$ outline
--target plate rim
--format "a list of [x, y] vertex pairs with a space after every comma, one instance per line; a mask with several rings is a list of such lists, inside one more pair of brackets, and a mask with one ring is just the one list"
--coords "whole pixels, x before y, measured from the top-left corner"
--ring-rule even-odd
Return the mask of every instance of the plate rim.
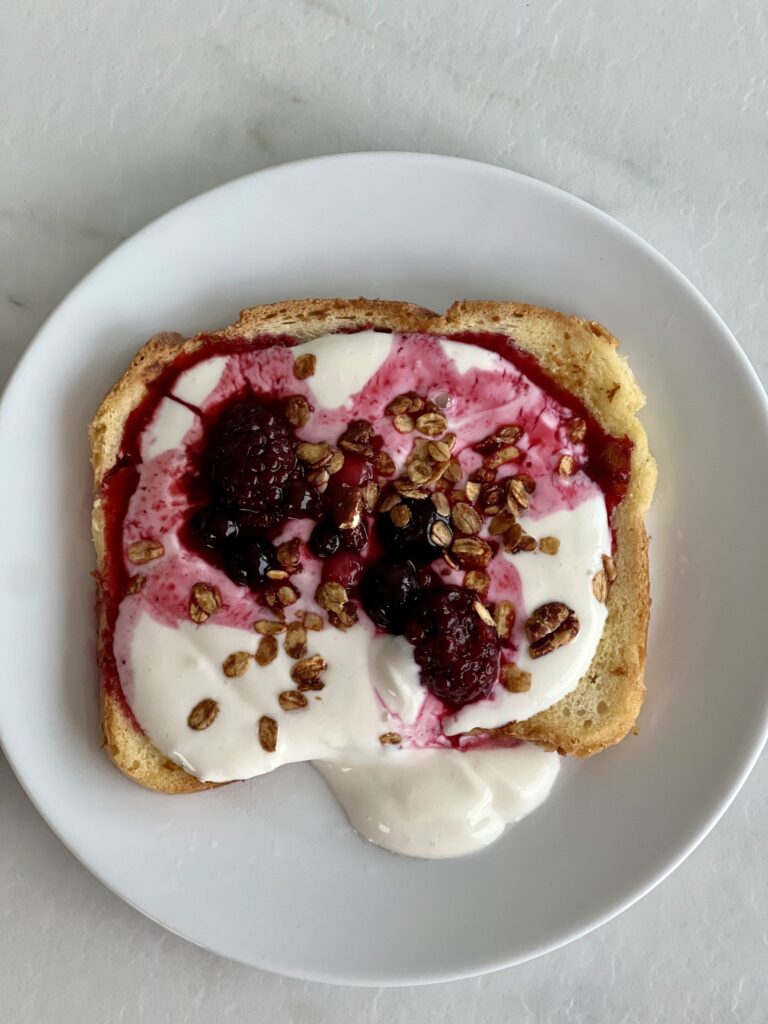
[[[451, 155], [395, 150], [365, 150], [292, 160], [243, 174], [187, 199], [148, 222], [105, 255], [59, 301], [25, 347], [0, 394], [0, 432], [4, 425], [8, 398], [20, 385], [26, 366], [59, 317], [117, 255], [169, 221], [186, 216], [189, 208], [248, 180], [280, 174], [299, 166], [338, 163], [406, 161], [439, 167], [463, 165], [473, 172], [517, 181], [519, 187], [536, 191], [562, 202], [577, 206], [635, 247], [673, 279], [715, 326], [728, 347], [730, 357], [737, 361], [762, 413], [765, 440], [768, 447], [768, 396], [754, 366], [719, 313], [685, 275], [672, 262], [647, 241], [611, 215], [578, 196], [542, 180], [496, 164]], [[384, 978], [357, 975], [352, 978], [329, 972], [305, 971], [263, 961], [259, 968], [300, 980], [358, 987], [381, 987], [434, 984], [470, 978], [525, 963], [560, 948], [596, 930], [631, 907], [669, 877], [712, 831], [735, 799], [753, 769], [768, 740], [768, 716], [766, 712], [758, 738], [719, 802], [704, 817], [703, 824], [689, 835], [663, 869], [603, 913], [591, 919], [588, 924], [563, 931], [558, 939], [514, 957], [499, 955], [484, 966], [460, 971], [434, 972], [419, 978], [388, 975]], [[230, 953], [225, 953], [166, 924], [119, 891], [56, 829], [25, 779], [22, 768], [10, 749], [13, 743], [0, 722], [0, 745], [21, 787], [40, 816], [65, 847], [110, 892], [161, 927], [207, 951], [250, 967], [254, 963]]]

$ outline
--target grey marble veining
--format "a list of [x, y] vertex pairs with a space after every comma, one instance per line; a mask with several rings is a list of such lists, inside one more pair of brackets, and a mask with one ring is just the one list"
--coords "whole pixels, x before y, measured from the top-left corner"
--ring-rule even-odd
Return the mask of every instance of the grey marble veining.
[[[614, 0], [494, 0], [472, 5], [450, 0], [281, 0], [175, 0], [98, 5], [79, 0], [4, 6], [0, 79], [0, 383], [52, 308], [101, 257], [155, 216], [205, 189], [255, 169], [306, 156], [364, 149], [414, 149], [466, 156], [507, 166], [558, 185], [603, 208], [655, 245], [702, 290], [732, 329], [765, 382], [767, 378], [768, 158], [766, 147], [768, 12], [762, 0], [628, 3]], [[328, 1024], [350, 1020], [407, 1024], [532, 1022], [765, 1021], [768, 1002], [768, 764], [765, 757], [717, 829], [676, 873], [637, 906], [587, 938], [536, 962], [474, 981], [409, 990], [364, 991], [298, 983], [225, 962], [165, 932], [113, 897], [72, 858], [39, 818], [4, 762], [0, 762], [0, 1019], [19, 1024], [120, 1021], [187, 1022], [268, 1020]]]

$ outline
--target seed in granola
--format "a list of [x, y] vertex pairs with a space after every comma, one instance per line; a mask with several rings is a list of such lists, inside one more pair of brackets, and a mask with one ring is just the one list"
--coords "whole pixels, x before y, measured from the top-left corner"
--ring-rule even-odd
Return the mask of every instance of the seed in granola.
[[271, 580], [282, 580], [288, 578], [289, 574], [285, 569], [271, 569], [266, 572], [266, 577]]
[[444, 493], [438, 492], [434, 492], [431, 496], [431, 500], [438, 514], [446, 517], [450, 515], [451, 507], [447, 497]]
[[281, 708], [285, 711], [290, 711], [305, 708], [309, 705], [307, 699], [301, 691], [293, 690], [281, 692], [277, 698]]
[[318, 604], [324, 611], [331, 611], [343, 606], [348, 599], [347, 591], [341, 584], [331, 581], [321, 583], [318, 587], [315, 596]]
[[422, 487], [416, 485], [407, 480], [399, 479], [394, 482], [394, 486], [396, 490], [401, 496], [417, 500], [421, 500], [426, 499], [429, 495], [429, 491]]
[[298, 593], [292, 585], [287, 584], [279, 587], [276, 593], [278, 603], [283, 607], [289, 606], [295, 603], [298, 599]]
[[297, 445], [296, 452], [298, 458], [306, 464], [315, 468], [321, 468], [327, 466], [330, 462], [333, 456], [334, 449], [326, 442], [312, 443], [314, 442], [302, 442]]
[[317, 680], [323, 672], [327, 668], [327, 664], [322, 656], [315, 654], [301, 660], [296, 663], [291, 669], [291, 677], [294, 682], [299, 684]]
[[444, 433], [447, 427], [447, 423], [444, 415], [439, 412], [427, 412], [421, 414], [416, 421], [416, 427], [422, 433], [430, 437], [436, 437]]
[[592, 579], [592, 589], [594, 597], [598, 602], [603, 603], [607, 600], [608, 590], [608, 583], [606, 574], [604, 570], [600, 570]]
[[295, 377], [300, 380], [306, 379], [315, 373], [316, 365], [316, 356], [310, 353], [306, 353], [297, 357], [294, 362], [293, 371]]
[[312, 631], [322, 631], [324, 627], [324, 622], [321, 616], [314, 612], [308, 611], [304, 611], [301, 615], [301, 620], [305, 628]]
[[448, 524], [439, 520], [432, 524], [430, 531], [430, 539], [436, 546], [444, 548], [451, 544], [453, 537], [452, 531]]
[[453, 483], [457, 483], [461, 478], [462, 472], [460, 462], [454, 457], [452, 457], [448, 464], [444, 475], [446, 479]]
[[484, 540], [474, 537], [462, 537], [454, 540], [451, 549], [451, 553], [462, 568], [469, 569], [484, 569], [489, 563], [493, 553], [489, 544]]
[[464, 584], [467, 589], [471, 589], [478, 593], [483, 594], [488, 591], [490, 584], [490, 579], [487, 573], [481, 570], [471, 570], [465, 574]]
[[227, 678], [235, 678], [243, 676], [248, 668], [252, 655], [244, 651], [240, 651], [232, 653], [226, 658], [222, 666], [224, 674]]
[[134, 564], [144, 564], [150, 561], [160, 558], [164, 555], [164, 547], [159, 541], [149, 540], [140, 540], [131, 544], [127, 550], [127, 556], [130, 562]]
[[389, 415], [394, 416], [406, 412], [420, 412], [424, 406], [424, 400], [414, 392], [409, 392], [396, 397], [388, 406], [386, 410]]
[[399, 528], [406, 527], [411, 520], [412, 516], [411, 508], [401, 503], [394, 506], [389, 513], [392, 523]]
[[219, 710], [219, 706], [217, 702], [211, 698], [207, 698], [202, 700], [193, 708], [188, 717], [188, 726], [192, 729], [198, 731], [206, 729], [212, 725], [218, 714]]
[[297, 660], [303, 657], [307, 654], [307, 634], [305, 626], [298, 622], [292, 622], [288, 624], [284, 644], [285, 650], [290, 658]]
[[370, 479], [362, 485], [363, 498], [365, 509], [371, 514], [374, 510], [377, 503], [380, 491], [379, 485]]
[[295, 537], [278, 545], [276, 552], [278, 563], [285, 568], [292, 568], [296, 566], [299, 561], [301, 542], [300, 538]]
[[577, 443], [583, 441], [586, 435], [586, 422], [581, 418], [575, 418], [568, 423], [568, 433], [571, 440]]
[[313, 679], [309, 680], [303, 681], [297, 684], [299, 691], [319, 691], [325, 688], [325, 684], [319, 679]]
[[127, 595], [133, 595], [140, 592], [145, 586], [147, 579], [146, 575], [136, 574], [130, 578], [126, 591]]
[[539, 539], [539, 550], [548, 555], [556, 555], [559, 551], [560, 545], [560, 541], [558, 538], [551, 536], [546, 536]]
[[256, 662], [262, 667], [268, 665], [276, 659], [278, 652], [278, 645], [274, 636], [268, 635], [262, 638], [258, 645], [255, 657]]
[[254, 621], [254, 628], [257, 633], [264, 636], [273, 636], [281, 633], [285, 631], [286, 627], [285, 623], [267, 619]]
[[296, 427], [303, 427], [306, 423], [312, 410], [312, 408], [306, 398], [302, 396], [293, 396], [288, 399], [285, 409], [285, 416], [289, 423]]
[[493, 627], [495, 624], [494, 620], [488, 609], [479, 599], [473, 602], [474, 610], [480, 619], [486, 624]]
[[473, 507], [473, 506], [465, 502], [458, 502], [451, 510], [451, 519], [456, 529], [461, 533], [467, 535], [471, 535], [477, 533], [481, 529], [482, 523], [481, 517]]
[[449, 461], [451, 456], [451, 448], [443, 441], [430, 441], [427, 448], [429, 456], [436, 462], [441, 463]]
[[558, 465], [558, 474], [562, 477], [567, 477], [573, 474], [574, 470], [574, 458], [569, 454], [565, 454], [561, 456]]
[[381, 745], [396, 745], [402, 743], [402, 738], [400, 734], [395, 732], [389, 732], [382, 734], [379, 738]]
[[272, 752], [276, 751], [278, 732], [278, 727], [277, 722], [272, 718], [267, 716], [263, 716], [259, 719], [258, 728], [258, 733], [259, 741], [263, 749], [267, 752]]
[[502, 667], [500, 675], [500, 681], [503, 687], [510, 692], [517, 693], [526, 692], [530, 690], [532, 681], [532, 677], [530, 673], [521, 669], [515, 663], [508, 663]]
[[608, 555], [603, 555], [602, 558], [603, 566], [608, 583], [613, 583], [616, 579], [617, 574], [615, 564], [613, 558]]
[[498, 634], [503, 639], [509, 639], [515, 619], [516, 613], [515, 607], [511, 602], [502, 600], [498, 602], [494, 610], [494, 618]]
[[413, 418], [408, 413], [400, 413], [393, 418], [393, 425], [398, 432], [405, 434], [412, 432], [414, 430], [415, 426]]
[[373, 465], [376, 473], [382, 476], [389, 476], [393, 475], [396, 469], [395, 463], [389, 454], [385, 451], [381, 451], [374, 457]]
[[529, 642], [529, 654], [535, 658], [543, 656], [572, 641], [579, 632], [579, 622], [575, 612], [562, 602], [556, 601], [543, 605], [534, 611], [527, 621], [525, 629]]

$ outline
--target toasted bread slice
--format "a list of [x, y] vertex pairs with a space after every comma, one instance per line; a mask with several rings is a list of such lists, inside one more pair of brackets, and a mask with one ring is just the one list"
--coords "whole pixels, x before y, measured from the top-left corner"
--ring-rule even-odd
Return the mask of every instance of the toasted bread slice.
[[656, 479], [656, 465], [650, 454], [646, 434], [636, 414], [646, 401], [625, 359], [618, 354], [618, 342], [601, 324], [547, 309], [515, 303], [468, 301], [455, 303], [444, 316], [433, 319], [424, 327], [427, 332], [448, 335], [466, 331], [505, 333], [520, 348], [534, 356], [547, 374], [560, 386], [578, 398], [607, 433], [632, 439], [631, 472], [627, 495], [611, 517], [616, 541], [616, 577], [607, 600], [608, 616], [602, 638], [589, 669], [575, 690], [550, 708], [524, 721], [512, 723], [504, 729], [506, 733], [580, 757], [588, 756], [620, 741], [635, 724], [644, 696], [643, 680], [650, 604], [648, 570], [648, 544], [644, 518], [652, 500]]
[[[421, 330], [434, 314], [425, 308], [406, 303], [361, 299], [354, 300], [313, 299], [283, 302], [242, 311], [238, 322], [225, 329], [205, 336], [225, 339], [287, 334], [305, 340], [342, 330], [371, 327], [400, 332]], [[131, 412], [141, 403], [153, 381], [183, 352], [195, 351], [202, 343], [201, 336], [185, 339], [180, 334], [160, 333], [151, 338], [141, 349], [123, 376], [102, 402], [90, 426], [91, 457], [94, 474], [95, 497], [92, 518], [92, 530], [97, 559], [98, 579], [103, 582], [105, 566], [104, 519], [100, 491], [105, 474], [114, 466], [119, 456], [125, 424]], [[101, 720], [106, 749], [116, 766], [132, 779], [149, 788], [168, 793], [194, 792], [210, 788], [213, 784], [201, 782], [160, 752], [136, 727], [123, 702], [106, 688], [101, 680]], [[99, 597], [99, 651], [106, 641], [106, 595], [101, 581]]]
[[[288, 334], [306, 341], [341, 329], [373, 327], [402, 332], [423, 332], [449, 335], [467, 331], [504, 333], [519, 347], [536, 357], [544, 371], [561, 387], [575, 395], [609, 434], [630, 437], [634, 443], [628, 494], [614, 514], [612, 523], [617, 540], [617, 577], [608, 596], [608, 619], [595, 659], [575, 690], [553, 707], [524, 722], [509, 723], [506, 733], [577, 756], [588, 756], [620, 740], [633, 727], [644, 695], [643, 672], [649, 611], [647, 541], [643, 520], [655, 486], [655, 465], [649, 453], [645, 433], [635, 414], [645, 401], [625, 361], [618, 354], [616, 340], [599, 324], [545, 309], [513, 303], [458, 302], [442, 317], [413, 304], [370, 300], [316, 300], [290, 301], [243, 311], [237, 324], [204, 337], [230, 338]], [[202, 344], [202, 336], [186, 339], [177, 334], [158, 334], [148, 341], [96, 412], [90, 432], [95, 489], [93, 532], [100, 577], [105, 567], [104, 520], [100, 497], [102, 480], [119, 456], [124, 427], [129, 414], [139, 405], [153, 381], [181, 352], [193, 351]], [[132, 779], [152, 789], [169, 793], [192, 792], [212, 787], [187, 773], [154, 747], [136, 727], [122, 702], [101, 686], [102, 725], [107, 749], [115, 764]], [[105, 601], [102, 593], [99, 628], [100, 644], [105, 643]]]

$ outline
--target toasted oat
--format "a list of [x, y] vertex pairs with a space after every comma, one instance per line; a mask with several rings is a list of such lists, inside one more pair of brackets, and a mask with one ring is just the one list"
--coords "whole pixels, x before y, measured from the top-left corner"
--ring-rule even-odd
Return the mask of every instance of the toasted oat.
[[465, 574], [464, 585], [467, 589], [471, 589], [480, 594], [484, 594], [488, 591], [490, 584], [490, 579], [487, 573], [481, 570], [471, 570]]
[[307, 474], [307, 481], [321, 494], [327, 491], [330, 475], [326, 468], [320, 469], [312, 469]]
[[457, 458], [452, 457], [448, 464], [444, 474], [446, 479], [453, 483], [457, 483], [461, 478], [462, 473], [460, 464]]
[[465, 488], [465, 494], [467, 501], [473, 504], [477, 502], [480, 499], [482, 491], [482, 486], [479, 482], [473, 481], [468, 481]]
[[392, 523], [397, 527], [401, 528], [407, 526], [412, 517], [411, 509], [407, 506], [401, 503], [394, 506], [389, 513]]
[[569, 454], [563, 454], [560, 459], [558, 465], [558, 474], [562, 477], [567, 477], [573, 474], [575, 465], [573, 457]]
[[399, 479], [394, 482], [394, 486], [396, 490], [401, 496], [418, 500], [422, 500], [428, 497], [430, 492], [423, 487], [418, 486], [407, 480]]
[[295, 537], [278, 545], [276, 554], [278, 563], [284, 568], [291, 569], [298, 565], [300, 552], [301, 542], [300, 538]]
[[608, 583], [613, 583], [616, 579], [617, 573], [614, 561], [612, 557], [608, 555], [603, 555], [602, 558], [603, 566]]
[[382, 476], [390, 476], [394, 474], [396, 469], [395, 463], [389, 454], [385, 451], [381, 451], [374, 457], [373, 464], [376, 473]]
[[459, 501], [451, 510], [451, 518], [454, 526], [461, 534], [470, 535], [478, 533], [482, 526], [482, 521], [480, 516], [471, 504]]
[[[494, 483], [489, 483], [481, 484], [474, 481], [474, 486], [482, 488], [479, 500], [481, 509], [485, 515], [494, 516], [500, 512], [504, 503], [504, 491], [501, 485]], [[467, 484], [467, 493], [473, 482]], [[516, 505], [513, 511], [517, 511]]]
[[274, 636], [266, 635], [261, 640], [258, 645], [255, 657], [257, 664], [263, 667], [271, 663], [276, 659], [278, 652], [278, 645]]
[[470, 479], [473, 482], [479, 482], [482, 484], [492, 484], [496, 477], [496, 469], [486, 463], [473, 472]]
[[402, 743], [402, 738], [400, 734], [396, 732], [389, 732], [382, 734], [379, 738], [381, 745], [396, 745]]
[[264, 619], [254, 622], [254, 628], [257, 633], [264, 636], [272, 636], [277, 635], [285, 631], [286, 627], [285, 623], [277, 621]]
[[373, 480], [368, 480], [362, 486], [363, 501], [366, 511], [372, 513], [375, 509], [379, 497], [380, 489], [378, 485]]
[[508, 691], [514, 693], [526, 692], [530, 690], [532, 681], [532, 677], [530, 673], [521, 669], [515, 663], [508, 663], [502, 666], [500, 674], [500, 681], [503, 687]]
[[432, 524], [430, 532], [430, 540], [436, 545], [444, 548], [450, 545], [453, 538], [453, 534], [451, 529], [446, 522], [439, 520]]
[[224, 675], [228, 678], [235, 678], [243, 676], [248, 669], [252, 655], [244, 651], [239, 651], [231, 654], [226, 658], [222, 666]]
[[281, 607], [287, 607], [295, 603], [298, 599], [298, 593], [294, 587], [290, 584], [286, 584], [278, 588], [275, 595], [278, 603]]
[[341, 584], [331, 581], [326, 582], [322, 582], [318, 587], [315, 595], [317, 602], [321, 609], [328, 611], [336, 610], [344, 605], [348, 599], [347, 591]]
[[392, 493], [385, 495], [381, 500], [379, 504], [379, 511], [383, 513], [389, 512], [402, 501], [401, 496], [395, 492]]
[[307, 630], [316, 631], [322, 631], [324, 628], [324, 622], [321, 616], [314, 612], [308, 611], [304, 611], [300, 616], [301, 621]]
[[446, 495], [440, 492], [434, 492], [431, 496], [431, 500], [438, 514], [446, 517], [450, 515], [451, 507]]
[[296, 427], [303, 427], [306, 423], [312, 410], [312, 408], [306, 398], [302, 396], [293, 396], [288, 399], [285, 408], [285, 416], [289, 423]]
[[498, 602], [494, 610], [494, 618], [498, 634], [503, 639], [509, 639], [516, 615], [516, 610], [514, 605], [508, 601], [503, 600]]
[[415, 428], [415, 424], [413, 419], [408, 413], [400, 413], [393, 418], [393, 425], [398, 432], [404, 434], [412, 432]]
[[145, 539], [134, 542], [127, 548], [127, 557], [130, 562], [137, 565], [146, 563], [150, 561], [158, 559], [164, 555], [164, 546], [158, 541]]
[[142, 574], [136, 574], [130, 578], [126, 591], [126, 595], [133, 595], [142, 591], [148, 578]]
[[473, 609], [481, 620], [486, 624], [492, 627], [496, 626], [494, 620], [488, 608], [479, 600], [475, 600], [473, 603]]
[[330, 462], [333, 456], [334, 450], [331, 445], [326, 442], [302, 442], [297, 445], [296, 452], [298, 458], [306, 464], [314, 468], [322, 468], [327, 466]]
[[451, 456], [451, 447], [442, 440], [440, 441], [430, 441], [427, 448], [429, 456], [436, 462], [441, 463], [449, 461]]
[[289, 577], [289, 573], [284, 569], [270, 569], [265, 574], [267, 578], [274, 581], [278, 581], [286, 579]]
[[258, 726], [258, 733], [259, 741], [263, 749], [267, 752], [273, 752], [276, 750], [278, 734], [278, 727], [277, 722], [272, 718], [267, 716], [263, 716], [259, 719]]
[[343, 452], [335, 449], [330, 460], [325, 468], [329, 476], [336, 474], [342, 469], [345, 461], [345, 456]]
[[188, 607], [188, 614], [191, 621], [198, 625], [203, 624], [210, 617], [208, 613], [203, 610], [195, 601], [190, 600]]
[[452, 540], [451, 553], [462, 568], [469, 569], [483, 569], [489, 564], [493, 553], [489, 544], [480, 538], [472, 537], [463, 537]]
[[420, 485], [426, 483], [431, 480], [433, 473], [433, 469], [431, 465], [425, 462], [418, 460], [414, 460], [408, 464], [407, 471], [409, 479], [416, 485]]
[[387, 407], [386, 411], [388, 415], [395, 416], [406, 412], [419, 413], [424, 407], [424, 400], [414, 392], [409, 392], [396, 397]]
[[539, 539], [539, 550], [548, 555], [556, 555], [559, 551], [561, 542], [558, 538], [551, 536], [546, 536]]
[[458, 563], [451, 555], [447, 548], [442, 551], [442, 558], [451, 570], [457, 570], [460, 568]]
[[356, 603], [352, 601], [346, 601], [343, 606], [331, 608], [328, 612], [328, 620], [331, 625], [340, 630], [345, 631], [353, 626], [358, 622], [357, 607]]
[[512, 527], [516, 524], [516, 519], [514, 514], [508, 511], [501, 511], [493, 517], [489, 525], [489, 533], [493, 536], [503, 535]]
[[517, 460], [521, 454], [520, 449], [513, 445], [506, 445], [487, 457], [484, 461], [485, 466], [490, 469], [497, 469], [509, 462]]
[[307, 653], [307, 632], [305, 626], [298, 622], [292, 622], [287, 625], [287, 630], [284, 642], [284, 648], [289, 657], [297, 660], [304, 657]]
[[528, 552], [536, 550], [537, 544], [535, 539], [531, 536], [517, 523], [507, 530], [504, 534], [504, 550], [510, 553]]
[[306, 379], [314, 374], [316, 369], [316, 356], [310, 353], [306, 353], [297, 357], [294, 362], [293, 371], [295, 377], [300, 380]]
[[447, 423], [444, 415], [439, 412], [427, 412], [421, 414], [416, 421], [416, 427], [422, 433], [430, 437], [436, 437], [444, 433], [447, 428]]
[[282, 691], [277, 698], [281, 708], [285, 711], [291, 711], [308, 707], [308, 701], [302, 692], [296, 690]]
[[507, 484], [507, 494], [508, 498], [511, 496], [519, 507], [524, 510], [530, 507], [530, 500], [528, 492], [523, 481], [518, 478], [512, 477]]
[[574, 418], [569, 423], [567, 428], [570, 439], [577, 443], [583, 441], [586, 435], [586, 423], [584, 419], [580, 418]]
[[209, 728], [215, 720], [219, 712], [219, 706], [217, 702], [209, 697], [196, 704], [189, 714], [187, 721], [190, 728], [196, 731], [200, 731]]
[[325, 684], [319, 679], [313, 679], [309, 680], [303, 681], [297, 684], [299, 691], [319, 691], [325, 689]]
[[608, 581], [605, 571], [601, 570], [592, 578], [592, 588], [593, 594], [596, 600], [601, 603], [605, 603], [608, 595]]
[[543, 656], [572, 641], [579, 632], [579, 621], [574, 611], [562, 602], [556, 601], [541, 606], [533, 612], [526, 622], [526, 632], [529, 642], [529, 654], [535, 658]]
[[294, 682], [298, 684], [316, 681], [327, 667], [326, 661], [319, 655], [315, 654], [301, 660], [296, 663], [291, 669], [291, 677]]

